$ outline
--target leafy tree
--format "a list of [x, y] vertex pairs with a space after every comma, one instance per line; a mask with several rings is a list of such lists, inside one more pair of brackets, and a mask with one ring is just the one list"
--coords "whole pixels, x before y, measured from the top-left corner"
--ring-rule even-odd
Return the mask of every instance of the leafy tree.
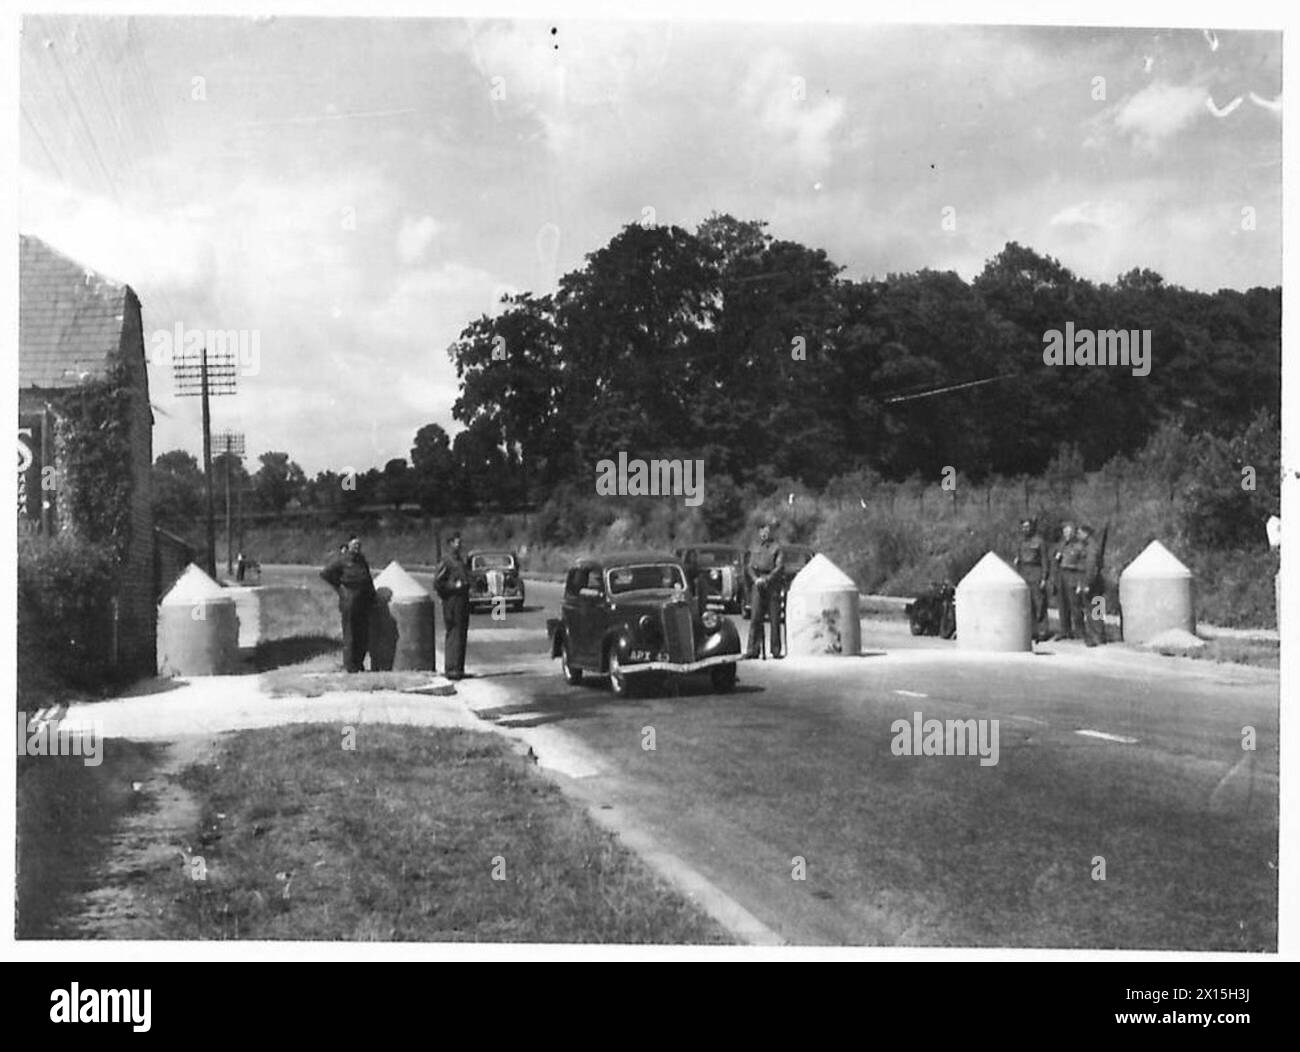
[[377, 497], [384, 503], [392, 505], [394, 511], [399, 511], [402, 504], [409, 500], [414, 493], [415, 487], [414, 476], [405, 459], [395, 458], [389, 460], [385, 465], [377, 489]]
[[449, 436], [439, 424], [427, 424], [416, 433], [410, 457], [414, 497], [425, 511], [432, 514], [443, 514], [452, 508], [455, 480], [454, 465]]
[[257, 503], [261, 509], [278, 513], [284, 511], [291, 501], [300, 501], [306, 484], [305, 474], [297, 463], [290, 460], [288, 453], [271, 451], [260, 455], [259, 460], [261, 466], [252, 477], [252, 490]]
[[204, 476], [196, 457], [180, 449], [162, 453], [156, 458], [152, 468], [152, 504], [155, 521], [163, 527], [177, 531], [185, 530], [204, 514], [205, 506]]

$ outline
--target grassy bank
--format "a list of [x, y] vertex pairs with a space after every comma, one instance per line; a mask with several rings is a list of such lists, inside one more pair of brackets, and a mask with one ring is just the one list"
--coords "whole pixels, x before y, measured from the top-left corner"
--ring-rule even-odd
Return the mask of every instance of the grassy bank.
[[150, 891], [169, 908], [173, 938], [666, 943], [726, 942], [725, 933], [673, 892], [494, 736], [464, 731], [365, 725], [356, 728], [355, 749], [342, 748], [340, 727], [314, 724], [230, 736], [219, 764], [191, 767], [183, 781], [201, 799], [207, 880], [182, 881], [173, 873], [150, 875]]
[[[1109, 603], [1117, 610], [1117, 573], [1156, 538], [1193, 569], [1198, 616], [1208, 623], [1236, 627], [1271, 627], [1276, 625], [1273, 584], [1278, 557], [1266, 547], [1261, 522], [1258, 545], [1230, 550], [1198, 548], [1187, 538], [1181, 492], [1097, 473], [1065, 483], [1019, 482], [942, 489], [937, 485], [866, 483], [858, 490], [815, 495], [785, 487], [770, 497], [738, 502], [732, 494], [724, 515], [706, 499], [701, 508], [686, 508], [672, 499], [565, 497], [532, 514], [491, 515], [423, 522], [393, 518], [362, 531], [373, 566], [382, 566], [390, 560], [427, 565], [438, 557], [438, 536], [463, 528], [468, 547], [503, 547], [525, 551], [525, 564], [531, 571], [561, 572], [575, 555], [601, 548], [670, 548], [705, 540], [751, 542], [756, 521], [775, 518], [784, 540], [813, 545], [853, 577], [863, 592], [912, 597], [936, 579], [958, 580], [990, 549], [1009, 559], [1014, 555], [1018, 520], [1028, 513], [1038, 517], [1047, 537], [1055, 537], [1065, 519], [1109, 527], [1106, 557]], [[263, 524], [249, 530], [248, 549], [264, 562], [323, 562], [340, 531], [292, 525]]]

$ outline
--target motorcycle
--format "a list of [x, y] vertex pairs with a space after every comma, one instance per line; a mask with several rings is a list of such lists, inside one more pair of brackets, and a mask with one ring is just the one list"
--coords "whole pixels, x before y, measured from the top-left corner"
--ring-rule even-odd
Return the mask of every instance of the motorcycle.
[[905, 607], [911, 632], [914, 636], [929, 635], [952, 639], [956, 633], [955, 608], [955, 587], [949, 582], [931, 582], [929, 589]]

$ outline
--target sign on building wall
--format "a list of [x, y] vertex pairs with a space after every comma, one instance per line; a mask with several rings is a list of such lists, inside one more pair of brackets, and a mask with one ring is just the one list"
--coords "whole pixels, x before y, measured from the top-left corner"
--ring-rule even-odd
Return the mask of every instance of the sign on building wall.
[[19, 413], [17, 498], [18, 528], [19, 535], [50, 534], [54, 528], [56, 473], [50, 449], [52, 419], [47, 411]]

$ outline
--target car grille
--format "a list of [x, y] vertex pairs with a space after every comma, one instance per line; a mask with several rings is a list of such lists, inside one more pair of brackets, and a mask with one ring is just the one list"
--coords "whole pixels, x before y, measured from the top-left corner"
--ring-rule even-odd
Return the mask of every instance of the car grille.
[[503, 594], [504, 590], [503, 584], [504, 576], [503, 572], [498, 570], [492, 570], [487, 573], [487, 582], [489, 595], [499, 595]]
[[665, 644], [670, 661], [677, 663], [691, 662], [695, 660], [695, 646], [690, 607], [684, 603], [675, 603], [663, 608], [663, 619]]

